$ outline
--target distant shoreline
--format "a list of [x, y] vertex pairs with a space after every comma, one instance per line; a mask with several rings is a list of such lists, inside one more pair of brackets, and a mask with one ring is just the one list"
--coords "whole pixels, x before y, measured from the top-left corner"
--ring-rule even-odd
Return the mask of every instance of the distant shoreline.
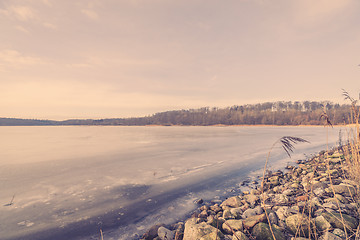
[[93, 119], [72, 119], [60, 120], [38, 119], [24, 119], [18, 118], [0, 117], [0, 126], [53, 126], [68, 125], [72, 126], [85, 125], [94, 126], [98, 125], [107, 126], [146, 126], [150, 125], [161, 126], [263, 126], [300, 126], [317, 125], [322, 126], [325, 120], [321, 118], [325, 110], [329, 121], [333, 125], [337, 125], [348, 124], [353, 122], [352, 116], [349, 112], [351, 111], [351, 105], [342, 105], [329, 102], [312, 102], [307, 101], [303, 102], [270, 102], [266, 103], [235, 106], [224, 108], [211, 108], [207, 107], [196, 109], [165, 111], [142, 117], [125, 117]]
[[[210, 125], [85, 125], [87, 124], [81, 125], [77, 125], [73, 124], [75, 125], [0, 125], [0, 127], [72, 127], [76, 126], [81, 127], [324, 127], [324, 125], [268, 125], [262, 124], [246, 125], [248, 124], [240, 125], [226, 125], [222, 124]], [[351, 127], [356, 125], [354, 124], [349, 124], [345, 125], [333, 125], [333, 127]]]

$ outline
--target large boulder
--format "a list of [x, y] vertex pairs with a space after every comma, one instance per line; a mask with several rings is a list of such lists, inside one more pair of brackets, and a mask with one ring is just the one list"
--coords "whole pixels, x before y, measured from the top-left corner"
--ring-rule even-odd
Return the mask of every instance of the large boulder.
[[221, 205], [222, 207], [226, 206], [230, 207], [235, 208], [241, 207], [243, 205], [241, 201], [240, 197], [236, 196], [232, 197], [231, 197], [224, 201]]
[[315, 219], [315, 224], [317, 229], [321, 231], [325, 231], [330, 229], [331, 228], [331, 224], [322, 216], [317, 216]]
[[267, 209], [268, 217], [271, 225], [272, 224], [278, 225], [278, 218], [277, 214], [273, 211], [268, 211]]
[[329, 232], [325, 232], [319, 239], [320, 240], [341, 240], [343, 239], [338, 236], [334, 234]]
[[224, 237], [224, 235], [216, 228], [203, 222], [198, 224], [196, 224], [196, 222], [195, 218], [190, 218], [192, 219], [187, 220], [185, 224], [185, 227], [183, 240], [208, 240], [217, 238], [220, 239]]
[[279, 220], [285, 221], [285, 220], [290, 214], [289, 207], [287, 206], [282, 206], [278, 208], [276, 212], [277, 217], [278, 215]]
[[250, 209], [252, 208], [246, 210], [242, 215], [242, 218], [246, 218], [251, 216], [258, 215], [263, 213], [263, 209], [259, 206], [255, 207], [254, 209]]
[[247, 203], [248, 202], [252, 208], [256, 206], [256, 204], [259, 200], [260, 199], [259, 196], [252, 194], [248, 194], [250, 195], [245, 195], [244, 197]]
[[339, 185], [333, 185], [332, 188], [330, 186], [331, 191], [333, 189], [336, 194], [340, 194], [344, 196], [349, 197], [354, 196], [356, 194], [356, 190], [355, 187], [349, 184], [341, 184]]
[[225, 209], [223, 212], [222, 218], [223, 217], [225, 219], [234, 219], [237, 217], [233, 215], [230, 209]]
[[222, 225], [226, 220], [222, 218], [218, 218], [211, 215], [211, 217], [210, 215], [207, 219], [207, 224], [211, 225], [216, 228], [218, 228], [222, 226]]
[[246, 240], [250, 239], [243, 233], [244, 232], [239, 231], [235, 232], [232, 238], [232, 240]]
[[242, 231], [243, 229], [243, 221], [241, 220], [228, 220], [223, 223], [222, 227], [225, 233], [232, 234], [233, 231]]
[[[328, 213], [330, 212], [325, 212], [321, 214], [334, 228], [338, 228], [344, 230], [344, 226], [348, 229], [356, 229], [358, 225], [358, 221], [354, 218], [346, 214], [342, 214], [334, 212]], [[343, 223], [342, 221], [343, 219]]]
[[243, 214], [243, 211], [241, 207], [237, 208], [232, 208], [231, 207], [230, 212], [236, 219], [240, 219], [242, 214]]
[[309, 228], [310, 224], [307, 216], [299, 213], [297, 214], [292, 215], [288, 217], [287, 217], [285, 221], [288, 228], [293, 234], [297, 236], [308, 237], [309, 235]]
[[335, 198], [341, 203], [345, 204], [349, 204], [349, 200], [348, 200], [343, 196], [339, 194], [335, 194], [334, 198]]
[[[256, 240], [274, 240], [272, 233], [268, 224], [264, 223], [257, 223], [259, 224], [255, 225], [252, 231], [252, 235], [254, 236]], [[274, 234], [276, 240], [284, 240], [286, 239], [282, 231], [281, 231], [274, 225], [272, 225], [272, 230]]]
[[244, 228], [249, 229], [250, 229], [256, 225], [256, 224], [260, 222], [264, 222], [266, 220], [266, 216], [264, 212], [263, 214], [252, 216], [249, 217], [245, 219], [243, 219], [243, 224]]
[[346, 239], [346, 233], [342, 230], [338, 228], [335, 228], [332, 233], [343, 239]]
[[161, 240], [165, 240], [174, 239], [175, 235], [176, 234], [172, 231], [164, 227], [159, 227], [158, 230], [158, 236]]

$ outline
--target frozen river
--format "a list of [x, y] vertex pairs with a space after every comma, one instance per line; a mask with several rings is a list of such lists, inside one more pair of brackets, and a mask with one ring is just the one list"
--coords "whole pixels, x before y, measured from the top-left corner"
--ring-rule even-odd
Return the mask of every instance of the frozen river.
[[[311, 144], [298, 144], [291, 160], [280, 148], [275, 148], [271, 154], [270, 167], [277, 168], [283, 167], [289, 162], [308, 156], [326, 148], [326, 129], [322, 127], [129, 127], [87, 127], [83, 126], [65, 127], [43, 127], [0, 127], [0, 235], [2, 239], [99, 239], [99, 230], [103, 230], [107, 240], [112, 239], [137, 239], [136, 234], [141, 233], [150, 226], [160, 222], [167, 223], [173, 222], [187, 214], [195, 207], [193, 201], [198, 198], [208, 199], [221, 198], [237, 191], [239, 183], [251, 175], [256, 175], [263, 166], [270, 147], [278, 139], [283, 136], [303, 137]], [[340, 127], [329, 129], [329, 146], [335, 146], [338, 139]]]

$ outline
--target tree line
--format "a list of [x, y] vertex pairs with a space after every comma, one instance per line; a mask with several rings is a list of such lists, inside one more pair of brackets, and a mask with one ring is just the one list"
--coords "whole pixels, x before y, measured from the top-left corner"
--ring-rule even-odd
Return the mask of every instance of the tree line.
[[321, 102], [313, 101], [294, 102], [288, 101], [279, 101], [277, 102], [270, 102], [255, 104], [237, 105], [224, 108], [211, 107], [206, 107], [195, 109], [166, 111], [143, 117], [131, 118], [87, 119], [88, 120], [78, 119], [61, 121], [26, 119], [0, 118], [0, 125], [14, 126], [29, 125], [113, 125], [134, 126], [155, 125], [172, 126], [170, 125], [193, 126], [230, 125], [322, 125], [325, 120], [319, 118], [325, 110], [328, 117], [333, 125], [344, 124], [348, 124], [353, 122], [352, 117], [350, 113], [351, 105], [345, 104], [342, 105], [326, 101]]

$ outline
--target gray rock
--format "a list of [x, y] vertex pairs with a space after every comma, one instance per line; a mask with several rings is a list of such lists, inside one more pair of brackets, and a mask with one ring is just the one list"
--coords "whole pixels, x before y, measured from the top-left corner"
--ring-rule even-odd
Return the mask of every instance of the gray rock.
[[317, 229], [321, 231], [325, 231], [330, 229], [331, 228], [331, 224], [322, 216], [319, 216], [315, 218], [315, 224]]
[[333, 169], [329, 171], [329, 172], [332, 177], [332, 178], [336, 178], [340, 176], [340, 174], [338, 170], [337, 169]]
[[244, 197], [247, 202], [249, 203], [252, 208], [255, 207], [256, 203], [258, 202], [259, 198], [257, 195], [249, 194], [250, 195], [245, 195]]
[[201, 240], [199, 239], [206, 240], [215, 239], [217, 235], [219, 239], [223, 238], [223, 234], [219, 230], [214, 227], [203, 222], [198, 224], [196, 224], [196, 220], [193, 218], [190, 219], [185, 222], [185, 227], [183, 240]]
[[210, 209], [211, 210], [215, 212], [216, 213], [220, 212], [221, 210], [222, 212], [222, 208], [218, 206], [220, 205], [216, 204], [214, 205], [213, 205], [209, 207]]
[[252, 216], [249, 217], [243, 220], [243, 224], [244, 228], [249, 229], [250, 229], [256, 225], [256, 224], [260, 222], [264, 222], [266, 220], [266, 216], [264, 212], [263, 214]]
[[[342, 214], [342, 217], [339, 213], [333, 212], [331, 213], [325, 212], [321, 214], [334, 228], [338, 228], [344, 230], [344, 226], [348, 229], [356, 229], [358, 224], [357, 220], [354, 218], [346, 214]], [[344, 220], [344, 224], [342, 222], [342, 218]]]
[[268, 217], [271, 225], [272, 224], [278, 225], [278, 218], [276, 213], [272, 211], [268, 211]]
[[241, 201], [240, 197], [236, 196], [232, 197], [231, 197], [226, 200], [220, 205], [221, 207], [226, 206], [230, 207], [235, 208], [239, 207], [243, 205]]
[[349, 204], [349, 200], [348, 200], [343, 196], [339, 194], [335, 194], [334, 199], [335, 197], [338, 201], [339, 199], [339, 202], [345, 204]]
[[241, 220], [226, 220], [222, 225], [222, 227], [225, 233], [232, 234], [232, 231], [242, 231], [243, 229], [243, 221]]
[[298, 213], [290, 216], [286, 218], [286, 224], [290, 231], [294, 234], [298, 234], [298, 236], [307, 237], [309, 236], [309, 221], [307, 216]]
[[216, 228], [220, 228], [220, 226], [222, 226], [225, 221], [226, 220], [222, 218], [218, 218], [213, 216], [209, 216], [207, 219], [207, 224], [208, 224]]
[[206, 210], [204, 210], [197, 216], [200, 218], [207, 218], [208, 216], [208, 214]]
[[327, 182], [328, 181], [328, 177], [323, 177], [318, 180], [321, 182]]
[[242, 208], [240, 207], [238, 208], [232, 208], [231, 207], [230, 212], [235, 218], [236, 219], [242, 218], [241, 217], [243, 213]]
[[274, 186], [272, 190], [276, 193], [280, 193], [281, 191], [281, 190], [280, 186], [275, 186], [275, 188]]
[[346, 239], [346, 235], [344, 231], [338, 228], [335, 228], [332, 233], [336, 235], [342, 239]]
[[314, 197], [310, 199], [309, 202], [310, 203], [312, 207], [320, 207], [322, 206], [322, 202], [320, 198], [316, 197]]
[[297, 189], [301, 188], [301, 185], [297, 183], [294, 183], [289, 186], [292, 188]]
[[231, 210], [227, 209], [223, 211], [223, 218], [226, 219], [235, 219], [236, 218], [231, 212]]
[[[338, 203], [336, 202], [338, 202], [336, 198], [325, 198], [324, 201], [325, 203], [329, 203], [330, 202], [336, 204]], [[340, 196], [342, 195], [336, 194]]]
[[260, 191], [255, 189], [251, 189], [250, 192], [250, 194], [255, 195], [260, 195], [261, 192]]
[[341, 238], [334, 234], [329, 232], [325, 232], [319, 239], [320, 240], [342, 240]]
[[358, 183], [352, 180], [344, 179], [341, 181], [346, 184], [353, 185], [351, 186], [357, 187], [358, 185]]
[[250, 208], [250, 206], [246, 201], [243, 206], [240, 207], [242, 211], [245, 211]]
[[[314, 190], [318, 188], [326, 189], [328, 186], [328, 185], [322, 182], [316, 182], [315, 184], [314, 182], [312, 186], [313, 190]], [[325, 174], [325, 178], [327, 175], [328, 174]], [[318, 178], [321, 179], [321, 177]]]
[[320, 187], [315, 189], [314, 188], [313, 192], [316, 196], [321, 197], [323, 197], [326, 193], [324, 188]]
[[331, 191], [333, 187], [333, 191], [334, 190], [336, 194], [340, 194], [344, 196], [349, 197], [354, 196], [356, 194], [356, 190], [353, 185], [347, 184], [341, 184], [339, 185], [334, 185], [332, 186]]
[[286, 218], [290, 215], [289, 212], [289, 207], [287, 206], [282, 206], [276, 211], [277, 217], [278, 215], [279, 220], [285, 221]]
[[330, 164], [339, 164], [341, 162], [341, 158], [332, 158], [328, 159]]
[[159, 227], [158, 230], [158, 237], [162, 240], [173, 240], [175, 237], [175, 233], [172, 231], [164, 227]]
[[224, 235], [224, 236], [223, 240], [232, 240], [232, 235]]
[[289, 203], [289, 199], [286, 195], [282, 194], [275, 194], [275, 196], [273, 200], [273, 202], [277, 205], [287, 205]]
[[183, 238], [184, 232], [184, 223], [182, 222], [180, 222], [176, 224], [175, 229], [176, 227], [175, 234], [175, 238], [173, 239], [178, 240], [179, 240]]
[[251, 216], [258, 215], [263, 213], [263, 209], [259, 206], [258, 206], [253, 209], [248, 209], [242, 214], [242, 218], [246, 218]]
[[279, 179], [279, 177], [277, 176], [273, 176], [267, 179], [269, 180], [269, 181], [272, 186], [276, 186], [280, 184]]
[[282, 194], [286, 196], [291, 196], [295, 194], [297, 192], [292, 189], [287, 189], [283, 191]]
[[198, 199], [194, 200], [194, 203], [199, 205], [203, 203], [204, 202], [203, 199], [199, 198], [201, 199]]
[[159, 228], [165, 225], [163, 224], [158, 224], [153, 226], [143, 235], [143, 239], [148, 240], [153, 240], [156, 236], [157, 238], [158, 230]]
[[232, 238], [232, 240], [246, 240], [250, 239], [243, 233], [244, 232], [239, 231], [235, 232], [235, 233]]
[[326, 202], [328, 203], [324, 203], [322, 206], [325, 208], [334, 209], [332, 210], [337, 210], [338, 208], [337, 204], [336, 204], [332, 202]]
[[[274, 240], [273, 236], [271, 232], [270, 227], [268, 224], [264, 223], [257, 223], [259, 224], [255, 225], [252, 231], [252, 235], [254, 236], [256, 240]], [[276, 240], [284, 240], [286, 239], [282, 231], [279, 230], [276, 226], [277, 225], [272, 225], [272, 229]]]

